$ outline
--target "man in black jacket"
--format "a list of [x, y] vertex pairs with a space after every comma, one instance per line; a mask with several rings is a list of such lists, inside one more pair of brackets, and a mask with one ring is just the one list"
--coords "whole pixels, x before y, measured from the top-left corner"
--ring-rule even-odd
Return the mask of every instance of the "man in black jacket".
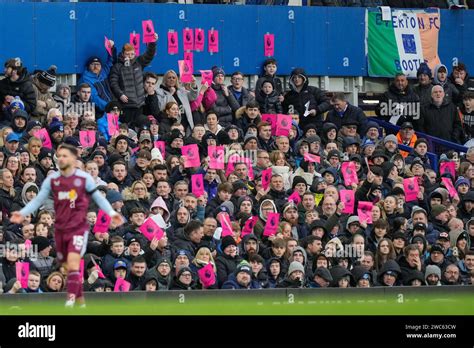
[[335, 93], [333, 97], [331, 98], [331, 102], [333, 109], [329, 111], [326, 117], [325, 122], [329, 122], [335, 124], [339, 130], [342, 128], [343, 122], [349, 120], [356, 121], [359, 126], [358, 128], [358, 132], [361, 137], [365, 134], [367, 123], [368, 121], [362, 109], [358, 107], [351, 105], [347, 102], [346, 97], [344, 93]]
[[146, 52], [138, 57], [135, 57], [135, 51], [133, 46], [129, 44], [125, 44], [120, 55], [117, 63], [112, 67], [109, 79], [111, 88], [114, 95], [120, 101], [123, 108], [123, 113], [120, 117], [121, 122], [130, 124], [139, 125], [145, 121], [140, 118], [142, 115], [142, 109], [145, 103], [145, 90], [143, 86], [143, 69], [150, 64], [154, 57], [156, 50], [156, 42], [158, 36], [155, 32], [155, 42], [150, 42], [147, 47]]
[[322, 124], [322, 115], [330, 109], [330, 103], [324, 92], [320, 89], [313, 86], [309, 86], [309, 80], [303, 68], [297, 68], [292, 71], [289, 84], [291, 90], [285, 95], [283, 103], [283, 109], [286, 114], [297, 112], [300, 116], [300, 127], [303, 128], [310, 123], [314, 124], [319, 128]]

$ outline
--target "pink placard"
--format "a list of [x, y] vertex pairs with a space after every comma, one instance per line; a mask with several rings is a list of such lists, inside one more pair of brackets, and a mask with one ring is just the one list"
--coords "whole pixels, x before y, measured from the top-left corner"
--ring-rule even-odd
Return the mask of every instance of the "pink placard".
[[104, 211], [100, 210], [99, 210], [96, 222], [93, 228], [93, 232], [96, 233], [107, 233], [110, 225], [111, 219]]
[[183, 45], [184, 51], [190, 51], [194, 50], [194, 36], [193, 29], [188, 28], [184, 28], [186, 29], [183, 29]]
[[450, 178], [444, 177], [441, 178], [441, 179], [447, 190], [451, 198], [457, 197], [458, 193], [453, 184]]
[[264, 190], [267, 190], [270, 184], [271, 179], [272, 175], [272, 168], [268, 168], [262, 171], [262, 186]]
[[204, 194], [204, 187], [203, 174], [193, 174], [191, 178], [192, 184], [192, 192], [195, 196], [199, 198], [200, 197]]
[[217, 146], [212, 145], [208, 146], [208, 154], [210, 159], [209, 162], [209, 168], [211, 169], [222, 170], [225, 168], [224, 159], [224, 146]]
[[277, 116], [276, 114], [262, 114], [261, 117], [262, 117], [262, 121], [264, 121], [270, 124], [272, 128], [272, 135], [275, 135], [276, 132]]
[[114, 292], [128, 292], [130, 289], [131, 284], [127, 281], [122, 278], [117, 278], [114, 288]]
[[267, 215], [267, 219], [264, 230], [263, 235], [266, 236], [270, 236], [276, 234], [277, 230], [278, 230], [280, 215], [279, 213], [268, 213]]
[[25, 250], [29, 250], [31, 247], [32, 243], [30, 239], [26, 239], [24, 245], [25, 243]]
[[343, 162], [341, 166], [341, 171], [343, 175], [344, 181], [345, 186], [350, 187], [353, 183], [358, 184], [359, 182], [354, 162]]
[[450, 173], [453, 180], [454, 179], [456, 178], [455, 162], [450, 161], [448, 162], [445, 161], [440, 164], [440, 175], [447, 174], [445, 173]]
[[139, 227], [139, 231], [150, 241], [152, 241], [155, 236], [158, 240], [162, 238], [164, 233], [162, 230], [151, 217], [145, 220], [145, 222]]
[[187, 61], [188, 65], [189, 65], [189, 69], [191, 74], [194, 74], [194, 56], [193, 52], [185, 52], [184, 54], [184, 58], [183, 60]]
[[80, 140], [81, 145], [85, 148], [89, 148], [94, 146], [96, 139], [96, 132], [92, 130], [88, 130], [86, 131], [81, 131], [79, 132]]
[[223, 212], [219, 214], [219, 220], [222, 230], [221, 238], [229, 235], [232, 236], [233, 236], [233, 234], [230, 217], [227, 212]]
[[142, 21], [143, 37], [143, 42], [146, 43], [155, 42], [155, 32], [152, 20], [144, 20]]
[[249, 158], [245, 157], [244, 156], [243, 161], [247, 166], [248, 170], [248, 176], [251, 181], [253, 181], [255, 178], [252, 164], [252, 160]]
[[372, 222], [372, 212], [373, 204], [374, 203], [370, 202], [359, 201], [358, 203], [358, 207], [357, 211], [359, 219], [361, 223], [366, 222], [367, 224], [371, 224]]
[[42, 141], [42, 146], [48, 149], [52, 149], [52, 143], [48, 132], [45, 128], [41, 128], [41, 129], [33, 133], [34, 136], [38, 138]]
[[162, 141], [156, 140], [158, 141], [154, 141], [154, 144], [155, 148], [159, 149], [159, 150], [161, 154], [163, 159], [165, 159], [166, 150], [166, 145], [164, 141]]
[[340, 195], [340, 199], [344, 204], [344, 208], [341, 213], [348, 214], [352, 214], [354, 213], [355, 203], [355, 191], [351, 190], [340, 190], [339, 195]]
[[98, 273], [98, 277], [102, 279], [105, 279], [105, 275], [104, 275], [102, 270], [101, 270], [100, 266], [96, 264], [95, 267], [95, 271], [96, 269]]
[[21, 283], [21, 287], [24, 288], [28, 288], [28, 280], [30, 269], [30, 264], [27, 262], [16, 262], [16, 279]]
[[295, 191], [288, 197], [288, 201], [292, 201], [295, 205], [299, 205], [297, 204], [301, 203], [301, 198], [298, 192], [296, 191]]
[[304, 156], [304, 160], [309, 162], [316, 163], [320, 163], [320, 156], [309, 153], [305, 153]]
[[110, 136], [114, 136], [119, 133], [118, 115], [112, 114], [113, 113], [108, 113], [107, 116], [108, 128], [108, 132]]
[[183, 83], [191, 83], [192, 81], [192, 72], [190, 69], [190, 64], [188, 61], [184, 60], [179, 60], [178, 63], [179, 67], [180, 81]]
[[79, 270], [81, 282], [84, 278], [84, 270], [85, 268], [84, 259], [81, 259], [80, 262], [80, 268]]
[[252, 234], [253, 232], [253, 230], [258, 220], [258, 217], [256, 216], [252, 216], [246, 221], [244, 226], [241, 232], [241, 237], [244, 237], [245, 235]]
[[205, 37], [204, 30], [200, 28], [196, 28], [194, 31], [195, 36], [194, 43], [194, 49], [199, 52], [205, 51], [204, 50], [204, 45]]
[[219, 32], [216, 30], [211, 29], [211, 30], [208, 31], [208, 49], [210, 53], [217, 53], [219, 50]]
[[213, 267], [211, 263], [208, 263], [208, 264], [197, 271], [198, 275], [201, 282], [204, 288], [208, 288], [216, 283], [216, 275], [214, 271]]
[[213, 74], [211, 70], [199, 70], [201, 74], [201, 84], [203, 85], [207, 83], [209, 87], [210, 85], [211, 87], [213, 80]]
[[265, 34], [264, 37], [264, 55], [267, 57], [274, 56], [274, 34]]
[[199, 152], [197, 144], [189, 144], [191, 145], [186, 145], [182, 146], [181, 151], [182, 155], [185, 159], [184, 167], [186, 168], [199, 167], [201, 163], [200, 160]]
[[129, 41], [132, 46], [133, 46], [135, 51], [135, 55], [138, 57], [140, 54], [140, 34], [132, 32], [131, 34], [130, 32], [130, 37]]
[[289, 134], [292, 124], [292, 117], [289, 115], [278, 114], [276, 120], [276, 124], [275, 135], [278, 136], [289, 136]]
[[172, 55], [177, 54], [178, 54], [178, 36], [177, 32], [171, 31], [169, 31], [168, 34], [168, 54]]
[[405, 195], [405, 201], [408, 202], [414, 201], [418, 199], [419, 187], [417, 177], [413, 177], [411, 178], [407, 178], [403, 179], [403, 184]]
[[106, 37], [108, 36], [104, 36], [104, 44], [105, 48], [110, 56], [112, 56], [112, 46], [110, 44], [110, 40]]

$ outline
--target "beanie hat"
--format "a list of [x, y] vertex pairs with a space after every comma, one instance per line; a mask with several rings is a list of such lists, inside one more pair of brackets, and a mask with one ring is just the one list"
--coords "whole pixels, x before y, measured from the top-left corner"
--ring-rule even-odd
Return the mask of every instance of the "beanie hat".
[[225, 212], [229, 214], [232, 217], [234, 214], [234, 205], [231, 201], [228, 201], [224, 202], [220, 205], [218, 210], [222, 211], [220, 212]]
[[349, 217], [346, 224], [346, 228], [348, 229], [351, 224], [356, 223], [360, 223], [360, 220], [358, 216], [354, 215]]
[[75, 137], [74, 137], [71, 136], [64, 139], [64, 143], [67, 144], [71, 145], [75, 147], [82, 147], [82, 146], [79, 140]]
[[35, 192], [38, 193], [39, 191], [39, 189], [37, 185], [35, 184], [31, 184], [31, 185], [27, 187], [25, 193], [31, 192]]
[[428, 147], [428, 143], [427, 139], [423, 138], [418, 138], [416, 142], [415, 143], [414, 147], [416, 147], [421, 143], [423, 143], [427, 145]]
[[258, 141], [258, 140], [256, 136], [252, 134], [247, 134], [244, 139], [244, 146], [251, 140], [253, 139], [257, 141]]
[[305, 179], [303, 177], [299, 176], [295, 176], [293, 179], [292, 186], [292, 190], [294, 190], [297, 184], [303, 183], [303, 184], [307, 185], [307, 183]]
[[10, 103], [10, 108], [17, 108], [23, 110], [25, 110], [25, 107], [23, 102], [20, 98], [19, 96], [15, 96], [15, 97]]
[[242, 262], [237, 266], [235, 274], [237, 275], [238, 273], [243, 272], [244, 272], [251, 276], [252, 274], [252, 270], [250, 266], [247, 262]]
[[41, 148], [40, 152], [38, 156], [38, 161], [40, 161], [47, 157], [53, 159], [53, 151], [51, 149], [43, 148], [45, 147]]
[[374, 147], [376, 146], [375, 142], [371, 141], [373, 140], [367, 139], [362, 143], [362, 149], [364, 149], [369, 146], [374, 146]]
[[37, 245], [38, 251], [41, 251], [45, 249], [51, 245], [49, 240], [48, 239], [48, 238], [41, 236], [35, 236], [31, 241], [32, 245]]
[[439, 205], [435, 205], [433, 208], [432, 206], [431, 215], [434, 219], [435, 218], [440, 214], [446, 211], [447, 211], [447, 207], [441, 204]]
[[441, 271], [439, 267], [435, 265], [428, 265], [426, 266], [425, 275], [425, 279], [430, 275], [434, 274], [434, 275], [438, 276], [439, 279], [441, 279]]
[[432, 78], [432, 74], [431, 70], [427, 64], [423, 62], [424, 63], [421, 63], [417, 71], [417, 77], [418, 77], [422, 74], [428, 75], [430, 79]]
[[393, 142], [396, 144], [398, 143], [396, 136], [392, 134], [390, 134], [385, 137], [383, 143], [384, 141], [384, 145], [388, 142], [392, 141]]
[[97, 56], [92, 56], [91, 58], [90, 56], [86, 63], [87, 68], [90, 64], [95, 63], [100, 63], [102, 66], [102, 62], [101, 59]]
[[39, 82], [40, 82], [50, 87], [54, 86], [56, 82], [56, 73], [57, 67], [53, 65], [52, 65], [45, 71], [41, 71], [36, 75]]
[[223, 237], [221, 241], [221, 250], [224, 251], [228, 246], [232, 245], [237, 246], [237, 244], [233, 237], [228, 235], [228, 236]]
[[188, 267], [181, 267], [178, 272], [177, 274], [177, 278], [179, 278], [184, 272], [188, 272], [192, 274], [192, 270]]
[[212, 69], [213, 77], [214, 79], [217, 75], [221, 74], [225, 76], [225, 73], [223, 69], [219, 67], [215, 66]]
[[123, 200], [123, 199], [122, 195], [118, 192], [114, 190], [108, 190], [106, 194], [106, 199], [112, 204]]
[[303, 272], [301, 273], [305, 274], [305, 271], [304, 267], [301, 263], [297, 261], [294, 261], [290, 263], [288, 270], [288, 275], [290, 275], [294, 272], [297, 271]]
[[418, 206], [414, 206], [412, 209], [411, 218], [413, 219], [414, 214], [417, 212], [422, 212], [426, 215], [424, 216], [428, 216], [427, 211], [424, 209]]
[[343, 147], [344, 149], [349, 146], [354, 145], [355, 145], [359, 146], [360, 144], [358, 140], [353, 137], [344, 137], [343, 142]]
[[396, 165], [392, 162], [387, 162], [386, 160], [382, 165], [383, 174], [384, 178], [387, 178], [390, 173], [395, 166]]
[[22, 118], [27, 122], [28, 122], [29, 116], [27, 112], [21, 109], [17, 110], [12, 114], [12, 116], [15, 120], [17, 118]]
[[49, 131], [51, 135], [52, 134], [59, 131], [62, 132], [64, 131], [64, 127], [62, 122], [61, 122], [56, 119], [56, 120], [51, 123], [49, 127]]
[[470, 186], [470, 184], [469, 180], [461, 176], [457, 179], [457, 180], [455, 184], [455, 188], [458, 189], [459, 186], [464, 184]]

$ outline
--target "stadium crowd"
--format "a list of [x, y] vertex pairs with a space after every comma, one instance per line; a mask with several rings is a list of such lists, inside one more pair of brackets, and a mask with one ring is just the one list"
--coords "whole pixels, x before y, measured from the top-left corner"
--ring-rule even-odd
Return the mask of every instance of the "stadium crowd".
[[[89, 291], [113, 291], [118, 279], [124, 279], [133, 291], [285, 288], [474, 285], [474, 83], [460, 62], [449, 75], [447, 66], [441, 65], [432, 71], [423, 63], [418, 72], [418, 84], [412, 87], [405, 75], [398, 75], [380, 102], [420, 104], [419, 113], [398, 117], [399, 133], [388, 134], [359, 107], [349, 104], [344, 94], [336, 93], [331, 97], [311, 84], [303, 68], [294, 69], [286, 87], [277, 76], [278, 61], [270, 57], [263, 63], [263, 73], [252, 89], [246, 89], [242, 72], [232, 72], [229, 85], [225, 84], [226, 73], [219, 67], [212, 67], [212, 84], [195, 79], [183, 84], [175, 71], [169, 69], [162, 78], [144, 69], [155, 56], [156, 42], [150, 42], [142, 55], [136, 58], [133, 46], [125, 44], [118, 55], [114, 44], [106, 61], [90, 56], [76, 88], [56, 82], [57, 67], [29, 73], [19, 57], [4, 62], [4, 79], [0, 80], [1, 125], [0, 182], [1, 231], [0, 288], [5, 294], [59, 292], [64, 290], [66, 270], [56, 262], [53, 201], [49, 201], [21, 225], [9, 223], [10, 213], [21, 209], [39, 193], [43, 179], [55, 171], [55, 149], [64, 142], [78, 148], [81, 156], [76, 165], [90, 174], [105, 197], [127, 222], [118, 228], [111, 224], [105, 232], [92, 233], [100, 214], [92, 202], [89, 210], [90, 234], [84, 244], [84, 290]], [[427, 153], [428, 140], [417, 136], [416, 130], [469, 146], [467, 153], [447, 152], [439, 155], [439, 168], [433, 168]], [[16, 262], [29, 262], [30, 269], [26, 287], [16, 277]], [[161, 228], [162, 234], [145, 235], [139, 227], [151, 219]], [[192, 154], [180, 148], [197, 144], [199, 166], [189, 164]], [[216, 168], [215, 147], [224, 146], [224, 169]], [[290, 127], [269, 114], [291, 115]], [[398, 144], [410, 145], [412, 152], [399, 151]], [[203, 188], [192, 178], [202, 173]], [[356, 171], [356, 181], [349, 182], [351, 168]], [[398, 115], [384, 114], [379, 107], [379, 116], [388, 119]], [[93, 142], [82, 136], [93, 131]], [[353, 199], [345, 199], [348, 190], [354, 194]], [[114, 117], [118, 117], [120, 125], [114, 129]]]

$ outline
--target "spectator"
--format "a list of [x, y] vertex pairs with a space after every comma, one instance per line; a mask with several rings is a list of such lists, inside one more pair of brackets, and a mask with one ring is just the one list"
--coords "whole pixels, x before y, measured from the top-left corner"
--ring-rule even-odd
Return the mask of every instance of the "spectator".
[[435, 67], [434, 71], [433, 84], [442, 86], [444, 91], [444, 98], [447, 103], [456, 103], [459, 97], [459, 92], [455, 86], [449, 81], [448, 76], [448, 71], [445, 65], [441, 64]]
[[56, 106], [56, 103], [53, 97], [49, 91], [50, 88], [54, 87], [56, 80], [56, 71], [57, 69], [54, 65], [49, 67], [47, 71], [40, 71], [33, 75], [32, 80], [33, 88], [35, 92], [36, 96], [36, 107], [31, 114], [34, 120], [39, 120], [43, 123], [47, 115], [48, 111]]
[[235, 112], [240, 108], [239, 104], [235, 98], [224, 83], [225, 73], [223, 69], [218, 67], [212, 67], [213, 81], [212, 88], [216, 94], [217, 98], [212, 108], [218, 118], [219, 125], [224, 127], [228, 126], [232, 124], [234, 120], [234, 116]]
[[469, 76], [466, 65], [464, 63], [458, 62], [458, 64], [453, 66], [453, 70], [450, 77], [450, 81], [459, 92], [459, 96], [457, 99], [457, 104], [459, 107], [462, 103], [465, 92], [474, 92], [474, 80], [471, 78]]
[[248, 88], [243, 87], [244, 81], [244, 77], [243, 73], [237, 71], [231, 74], [231, 84], [228, 88], [229, 92], [233, 94], [235, 99], [241, 107], [246, 107], [247, 103], [255, 98], [254, 94], [247, 89]]
[[359, 126], [358, 131], [361, 136], [366, 129], [367, 123], [368, 122], [363, 110], [358, 107], [349, 104], [346, 99], [344, 93], [337, 93], [331, 98], [331, 102], [333, 109], [329, 111], [324, 122], [328, 122], [334, 124], [339, 130], [342, 126], [342, 123], [347, 120], [356, 121]]
[[426, 63], [421, 63], [417, 71], [418, 84], [413, 88], [414, 93], [418, 95], [420, 102], [421, 106], [429, 104], [431, 101], [432, 74], [432, 71]]

